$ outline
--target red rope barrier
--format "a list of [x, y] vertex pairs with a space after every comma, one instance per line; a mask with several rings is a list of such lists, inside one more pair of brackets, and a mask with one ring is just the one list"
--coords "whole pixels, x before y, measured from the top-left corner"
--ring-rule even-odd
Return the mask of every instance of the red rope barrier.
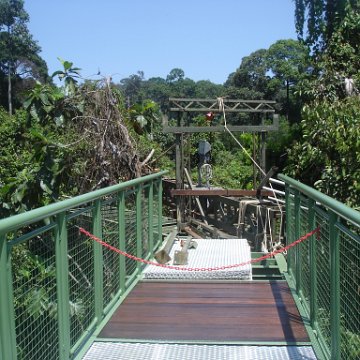
[[290, 244], [278, 250], [276, 250], [258, 258], [237, 264], [208, 268], [194, 268], [175, 266], [170, 265], [162, 264], [137, 257], [133, 255], [127, 253], [103, 241], [94, 235], [79, 226], [79, 231], [88, 237], [97, 242], [103, 246], [115, 252], [128, 258], [148, 265], [152, 265], [164, 268], [175, 270], [202, 272], [209, 271], [216, 271], [239, 267], [254, 263], [256, 263], [284, 252], [304, 241], [316, 233], [320, 233], [320, 225], [318, 227], [301, 237], [297, 240]]

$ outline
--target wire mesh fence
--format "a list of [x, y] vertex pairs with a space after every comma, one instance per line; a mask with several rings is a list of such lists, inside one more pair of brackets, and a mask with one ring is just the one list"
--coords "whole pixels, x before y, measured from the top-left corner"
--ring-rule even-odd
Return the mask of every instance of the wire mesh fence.
[[[103, 282], [104, 306], [107, 306], [116, 296], [119, 292], [121, 286], [119, 273], [124, 270], [120, 268], [120, 262], [117, 254], [105, 248], [103, 250]], [[117, 197], [113, 197], [102, 205], [102, 233], [104, 241], [115, 247], [120, 247], [119, 238], [118, 201]]]
[[[137, 229], [136, 206], [136, 198], [134, 193], [130, 193], [126, 195], [125, 214], [125, 233], [126, 235], [125, 250], [128, 254], [135, 255], [137, 254], [137, 242], [136, 233]], [[137, 266], [136, 262], [128, 258], [125, 259], [126, 266], [125, 273], [126, 279], [129, 279], [136, 271], [136, 266]]]
[[[310, 255], [310, 242], [304, 242], [300, 244], [298, 251], [299, 253], [298, 259], [299, 257], [300, 275], [301, 273], [300, 281], [301, 285], [300, 286], [302, 294], [302, 298], [305, 306], [309, 309], [310, 307], [309, 301], [310, 293], [310, 263], [309, 259]], [[307, 234], [308, 224], [309, 208], [307, 199], [302, 196], [300, 199], [300, 209], [299, 213], [300, 219], [300, 228], [299, 232], [298, 237], [303, 234]]]
[[[148, 254], [152, 252], [149, 230], [155, 227], [151, 213], [161, 214], [158, 200], [161, 194], [152, 197], [153, 190], [161, 189], [161, 178], [163, 172], [100, 190], [7, 219], [0, 220], [0, 270], [2, 278], [0, 284], [0, 359], [32, 360], [72, 359], [76, 357], [106, 315], [112, 308], [131, 284], [131, 275], [137, 272], [136, 265], [131, 260], [127, 263], [116, 254], [108, 249], [104, 249], [79, 231], [79, 228], [84, 228], [115, 247], [123, 249], [132, 254]], [[159, 244], [161, 239], [156, 238], [155, 243]], [[126, 284], [125, 279], [125, 275], [130, 279]], [[160, 237], [162, 233], [157, 233], [155, 237]]]
[[141, 257], [145, 259], [148, 257], [150, 249], [150, 239], [152, 235], [153, 229], [152, 225], [150, 228], [149, 215], [149, 208], [150, 204], [149, 203], [150, 189], [148, 186], [143, 189], [142, 194], [142, 201], [144, 205], [142, 208], [141, 215], [141, 228], [142, 248], [142, 252]]
[[[13, 289], [13, 299], [15, 318], [15, 329], [17, 344], [18, 359], [30, 360], [42, 358], [53, 359], [57, 359], [59, 354], [57, 346], [58, 341], [56, 316], [57, 316], [57, 300], [55, 253], [55, 244], [52, 230], [31, 232], [20, 237], [24, 240], [11, 247], [12, 259]], [[47, 334], [55, 334], [48, 338]], [[18, 240], [15, 236], [14, 241]]]
[[68, 251], [67, 255], [68, 263], [69, 310], [70, 336], [70, 347], [74, 347], [77, 341], [88, 328], [95, 318], [95, 302], [94, 267], [93, 244], [80, 233], [78, 227], [92, 227], [92, 207], [90, 203], [87, 211], [72, 219], [68, 223], [67, 229], [68, 237]]
[[331, 281], [330, 276], [330, 238], [328, 222], [326, 215], [321, 212], [317, 212], [316, 215], [317, 223], [322, 224], [321, 229], [321, 236], [317, 239], [316, 246], [316, 268], [317, 288], [316, 307], [317, 311], [316, 318], [319, 331], [322, 335], [322, 338], [326, 345], [325, 349], [329, 349], [331, 345], [331, 337], [330, 314], [331, 309], [330, 300], [331, 295], [330, 292]]
[[313, 331], [317, 334], [316, 339], [321, 356], [327, 359], [345, 359], [354, 360], [360, 358], [360, 239], [359, 235], [360, 223], [360, 214], [353, 210], [285, 176], [281, 175], [281, 179], [287, 183], [287, 242], [290, 243], [302, 235], [317, 227], [321, 228], [318, 235], [290, 250], [288, 255], [289, 277], [294, 284], [305, 316], [309, 318]]
[[341, 349], [344, 359], [360, 359], [360, 323], [359, 319], [360, 309], [360, 237], [344, 228], [340, 226], [340, 289], [341, 293], [345, 295], [341, 297], [340, 307], [341, 345]]

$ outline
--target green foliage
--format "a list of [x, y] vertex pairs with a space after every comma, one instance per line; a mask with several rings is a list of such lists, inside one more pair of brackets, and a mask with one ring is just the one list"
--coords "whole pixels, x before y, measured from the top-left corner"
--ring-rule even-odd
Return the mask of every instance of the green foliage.
[[127, 107], [129, 107], [134, 104], [139, 103], [144, 99], [143, 91], [142, 90], [143, 87], [144, 73], [140, 71], [136, 74], [130, 75], [129, 77], [121, 80], [119, 86], [119, 88], [123, 91], [125, 99], [126, 99]]
[[64, 81], [65, 91], [69, 94], [73, 94], [75, 91], [77, 82], [77, 78], [80, 78], [80, 73], [78, 72], [82, 69], [75, 67], [73, 67], [73, 63], [68, 61], [66, 61], [60, 58], [58, 58], [58, 59], [61, 63], [63, 67], [63, 70], [55, 71], [52, 75], [52, 79], [56, 76], [60, 79], [58, 80]]
[[318, 189], [326, 194], [352, 206], [358, 206], [360, 199], [360, 170], [358, 165], [360, 160], [360, 100], [356, 96], [341, 101], [331, 102], [324, 101], [312, 103], [304, 108], [302, 125], [304, 141], [299, 143], [289, 150], [290, 162], [286, 171], [292, 176]]
[[213, 166], [213, 178], [211, 181], [211, 185], [231, 189], [253, 189], [253, 168], [248, 159], [241, 150], [237, 149], [236, 151], [231, 152], [224, 150], [214, 151]]
[[[204, 134], [199, 133], [190, 135], [186, 140], [185, 146], [191, 159], [191, 165], [194, 170], [194, 176], [197, 177], [198, 155], [198, 145], [201, 140], [205, 140], [209, 142], [211, 146], [211, 159], [210, 163], [213, 170], [213, 176], [211, 180], [211, 185], [226, 188], [232, 188], [251, 189], [253, 185], [253, 169], [251, 160], [227, 133], [223, 134], [206, 133]], [[252, 143], [253, 139], [251, 134], [242, 134], [237, 136], [241, 144], [251, 153]], [[209, 126], [204, 116], [197, 116], [195, 120], [196, 125], [201, 126]]]
[[358, 88], [360, 81], [360, 49], [358, 45], [360, 40], [360, 15], [359, 11], [349, 9], [342, 21], [327, 44], [327, 50], [321, 54], [318, 54], [314, 62], [314, 67], [313, 76], [304, 80], [298, 90], [298, 94], [304, 98], [307, 102], [315, 100], [325, 99], [328, 101], [334, 101], [348, 96], [345, 90], [345, 78], [352, 78], [355, 84], [355, 88]]
[[360, 336], [358, 333], [354, 333], [348, 330], [346, 330], [346, 328], [342, 326], [341, 329], [341, 338], [342, 336], [341, 348], [342, 354], [346, 354], [346, 358], [350, 360], [360, 359]]
[[295, 16], [296, 28], [299, 38], [303, 39], [317, 53], [322, 51], [326, 48], [334, 33], [337, 31], [348, 11], [352, 10], [359, 11], [359, 4], [358, 0], [295, 0]]
[[141, 103], [133, 104], [129, 109], [130, 118], [132, 121], [135, 131], [140, 134], [147, 133], [150, 139], [154, 138], [153, 137], [153, 131], [155, 126], [157, 130], [161, 122], [159, 110], [157, 105], [154, 101], [150, 100], [146, 100]]
[[167, 111], [169, 97], [187, 97], [210, 98], [214, 98], [225, 94], [223, 86], [204, 80], [196, 82], [186, 77], [183, 70], [178, 68], [173, 68], [165, 79], [160, 77], [152, 78], [145, 80], [143, 71], [140, 71], [136, 74], [131, 75], [127, 78], [121, 80], [118, 86], [123, 92], [128, 107], [132, 107], [133, 105], [142, 103], [144, 100], [149, 99], [155, 101], [163, 112]]
[[239, 67], [234, 73], [230, 75], [225, 85], [226, 89], [226, 94], [232, 98], [249, 99], [264, 99], [277, 101], [276, 108], [279, 113], [288, 117], [292, 123], [298, 122], [300, 117], [301, 100], [296, 92], [298, 84], [302, 79], [307, 78], [310, 65], [310, 60], [307, 47], [298, 41], [290, 39], [288, 40], [280, 40], [271, 45], [268, 49], [260, 49], [243, 58]]
[[280, 117], [279, 124], [279, 130], [276, 132], [270, 132], [267, 137], [267, 164], [274, 164], [278, 167], [280, 172], [285, 165], [287, 158], [287, 149], [291, 148], [295, 142], [300, 140], [301, 136], [301, 125], [296, 123], [292, 124], [284, 117]]
[[296, 84], [300, 79], [306, 75], [309, 65], [309, 55], [308, 48], [303, 44], [301, 42], [290, 39], [288, 40], [280, 40], [270, 46], [267, 53], [268, 69], [273, 73], [275, 77], [285, 82], [289, 82], [291, 84]]
[[[136, 153], [125, 123], [129, 114], [125, 109], [121, 94], [107, 82], [87, 82], [79, 87], [77, 83], [79, 69], [74, 67], [70, 61], [62, 61], [63, 70], [55, 72], [55, 76], [60, 76], [65, 83], [64, 89], [44, 84], [37, 83], [29, 93], [24, 105], [26, 112], [19, 112], [11, 118], [1, 111], [0, 139], [4, 145], [0, 152], [0, 162], [1, 180], [4, 184], [0, 192], [1, 207], [0, 212], [4, 216], [24, 211], [56, 201], [63, 195], [77, 194], [136, 176], [140, 173], [139, 162], [143, 154]], [[160, 121], [158, 117], [156, 103], [148, 102], [137, 109], [148, 123], [144, 125], [145, 134], [150, 137], [157, 130]]]
[[166, 111], [168, 103], [169, 93], [169, 85], [164, 78], [157, 77], [155, 78], [151, 78], [143, 83], [142, 90], [146, 99], [150, 99], [154, 101], [158, 104], [161, 111]]
[[222, 85], [215, 84], [207, 80], [201, 80], [197, 82], [196, 83], [195, 96], [198, 98], [218, 98], [216, 97], [224, 96], [225, 93], [224, 88]]
[[64, 94], [57, 88], [46, 84], [42, 84], [38, 81], [33, 88], [28, 92], [28, 95], [23, 105], [25, 110], [29, 113], [29, 117], [34, 121], [42, 125], [48, 124], [54, 121], [58, 125], [62, 125], [64, 122], [64, 116], [63, 111], [64, 109], [59, 106], [60, 101], [64, 100]]
[[[4, 145], [0, 151], [0, 171], [2, 186], [0, 192], [0, 201], [2, 205], [0, 212], [3, 217], [16, 213], [21, 212], [47, 204], [58, 199], [65, 177], [70, 174], [73, 163], [71, 149], [60, 144], [64, 136], [63, 129], [55, 126], [45, 126], [35, 121], [29, 123], [25, 112], [18, 112], [13, 116], [7, 116], [3, 110], [0, 114], [0, 140]], [[72, 137], [68, 131], [67, 138]]]
[[[231, 85], [237, 88], [245, 88], [249, 90], [255, 90], [262, 94], [259, 98], [263, 98], [267, 97], [267, 89], [266, 89], [269, 78], [267, 74], [267, 49], [260, 49], [243, 58], [239, 67], [231, 76], [227, 83], [228, 86]], [[244, 98], [248, 100], [248, 97]]]
[[0, 81], [2, 81], [0, 88], [0, 98], [2, 101], [0, 105], [8, 107], [10, 113], [12, 113], [13, 101], [19, 108], [19, 94], [14, 98], [13, 91], [25, 86], [25, 88], [31, 85], [29, 78], [40, 80], [47, 80], [47, 65], [39, 55], [41, 49], [28, 31], [27, 24], [29, 17], [24, 8], [23, 0], [0, 0]]
[[[303, 119], [302, 126], [303, 138], [289, 150], [289, 161], [287, 169], [290, 175], [351, 206], [357, 207], [360, 199], [360, 174], [358, 164], [360, 158], [359, 127], [359, 99], [356, 95], [360, 77], [360, 58], [359, 45], [360, 24], [359, 1], [326, 1], [322, 0], [312, 1], [298, 0], [296, 4], [298, 33], [302, 36], [303, 26], [307, 22], [308, 37], [306, 39], [307, 44], [313, 48], [313, 71], [310, 77], [303, 79], [297, 88], [297, 93], [306, 103], [302, 115]], [[345, 91], [345, 78], [351, 78], [356, 86], [352, 95]]]
[[167, 74], [166, 80], [168, 83], [177, 82], [178, 82], [184, 79], [185, 75], [185, 74], [183, 70], [178, 68], [173, 68], [175, 69], [172, 69], [168, 75]]

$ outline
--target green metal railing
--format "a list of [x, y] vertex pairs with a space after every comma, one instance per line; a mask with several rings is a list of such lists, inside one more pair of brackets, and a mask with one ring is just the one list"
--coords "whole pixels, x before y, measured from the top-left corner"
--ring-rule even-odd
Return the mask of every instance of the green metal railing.
[[288, 254], [288, 280], [293, 285], [298, 302], [308, 323], [313, 343], [318, 345], [316, 348], [319, 358], [356, 360], [360, 358], [360, 213], [325, 195], [284, 175], [278, 175], [279, 179], [285, 182], [286, 190], [286, 224], [287, 242], [290, 243], [320, 225], [319, 237], [314, 235], [311, 239], [290, 250]]
[[0, 220], [0, 359], [12, 360], [59, 359], [66, 360], [75, 358], [97, 330], [98, 326], [116, 307], [124, 298], [137, 281], [142, 269], [142, 265], [111, 252], [78, 231], [81, 226], [110, 244], [136, 256], [148, 259], [152, 256], [154, 250], [162, 242], [162, 176], [165, 172], [154, 174], [102, 189], [9, 218]]

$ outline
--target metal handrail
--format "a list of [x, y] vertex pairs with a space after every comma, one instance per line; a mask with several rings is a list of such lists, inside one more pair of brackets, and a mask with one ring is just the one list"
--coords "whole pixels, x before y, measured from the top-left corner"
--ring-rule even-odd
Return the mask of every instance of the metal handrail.
[[289, 251], [287, 256], [288, 270], [286, 278], [294, 291], [294, 297], [303, 316], [308, 319], [308, 332], [319, 359], [350, 359], [354, 360], [360, 358], [360, 318], [358, 310], [360, 303], [358, 292], [360, 267], [359, 263], [360, 251], [360, 238], [359, 234], [360, 220], [359, 212], [320, 192], [287, 176], [281, 174], [277, 176], [285, 182], [286, 206], [286, 235], [287, 243], [291, 243], [303, 234], [317, 227], [320, 229], [318, 236]]
[[0, 235], [16, 229], [21, 224], [22, 226], [48, 218], [62, 212], [81, 205], [85, 203], [93, 201], [98, 198], [112, 194], [126, 189], [130, 187], [136, 186], [160, 177], [167, 173], [167, 171], [162, 171], [157, 173], [134, 179], [130, 180], [126, 182], [107, 187], [102, 189], [96, 190], [92, 192], [77, 196], [73, 198], [64, 200], [60, 202], [51, 204], [40, 208], [34, 209], [24, 213], [18, 214], [8, 218], [0, 220]]
[[356, 226], [360, 226], [360, 212], [355, 210], [336, 200], [327, 195], [320, 192], [311, 187], [301, 183], [283, 174], [279, 174], [278, 178], [295, 189], [312, 199], [335, 212], [336, 214], [349, 221]]
[[[127, 262], [123, 257], [112, 256], [97, 243], [93, 243], [79, 233], [79, 227], [84, 226], [98, 237], [111, 242], [124, 251], [132, 252], [137, 256], [148, 259], [162, 242], [162, 176], [168, 172], [164, 171], [135, 179], [0, 220], [0, 359], [17, 360], [39, 358], [49, 360], [56, 359], [65, 360], [81, 358], [81, 353], [91, 341], [91, 338], [108, 315], [116, 309], [139, 279], [142, 269], [141, 265]], [[76, 302], [77, 310], [72, 307]]]

